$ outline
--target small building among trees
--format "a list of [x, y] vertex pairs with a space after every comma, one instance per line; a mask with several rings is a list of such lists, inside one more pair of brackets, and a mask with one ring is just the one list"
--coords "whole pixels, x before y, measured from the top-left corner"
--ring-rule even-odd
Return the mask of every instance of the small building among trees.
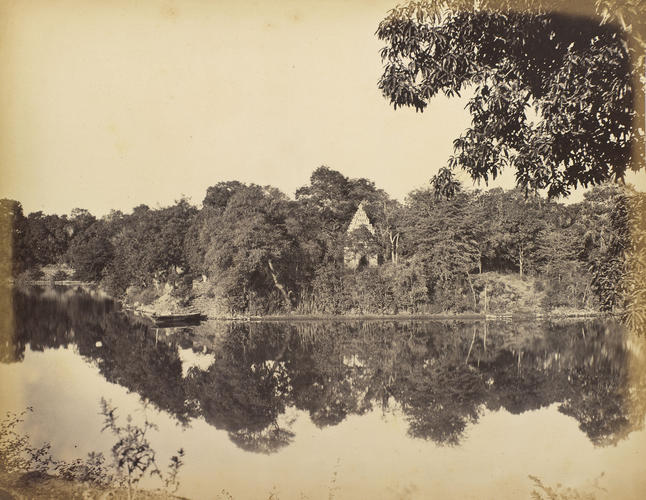
[[363, 200], [359, 205], [350, 223], [346, 232], [344, 250], [344, 263], [347, 268], [356, 269], [367, 266], [376, 266], [378, 263], [378, 246], [375, 234], [375, 230], [369, 219], [364, 207]]

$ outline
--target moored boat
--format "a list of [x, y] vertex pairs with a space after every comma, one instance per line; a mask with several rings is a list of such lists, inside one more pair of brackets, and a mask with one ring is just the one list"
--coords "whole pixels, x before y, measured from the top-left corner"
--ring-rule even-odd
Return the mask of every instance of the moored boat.
[[157, 326], [170, 325], [177, 325], [196, 324], [207, 319], [206, 315], [199, 313], [189, 313], [185, 314], [170, 314], [160, 315], [154, 314], [150, 316]]

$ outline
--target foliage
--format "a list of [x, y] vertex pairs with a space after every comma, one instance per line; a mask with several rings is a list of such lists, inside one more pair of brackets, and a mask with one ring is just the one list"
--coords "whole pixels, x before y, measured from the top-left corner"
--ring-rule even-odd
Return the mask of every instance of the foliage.
[[565, 268], [556, 276], [552, 275], [547, 277], [547, 284], [545, 288], [545, 294], [541, 302], [542, 307], [548, 311], [562, 307], [578, 309], [586, 309], [593, 301], [589, 295], [584, 273], [576, 269], [569, 268]]
[[397, 265], [390, 263], [379, 268], [379, 273], [383, 275], [391, 290], [393, 297], [393, 307], [390, 312], [396, 313], [401, 312], [415, 313], [424, 312], [424, 306], [428, 304], [429, 300], [429, 293], [426, 278], [423, 271], [423, 267], [418, 265], [419, 264], [413, 259]]
[[37, 448], [31, 446], [29, 435], [21, 434], [17, 433], [17, 427], [22, 423], [27, 412], [33, 412], [33, 409], [30, 407], [19, 413], [11, 412], [7, 412], [0, 422], [0, 472], [22, 472], [33, 471], [45, 473], [53, 462], [49, 452], [51, 446], [47, 443]]
[[629, 244], [630, 235], [628, 223], [628, 201], [623, 190], [619, 189], [611, 189], [599, 193], [592, 199], [592, 203], [602, 203], [607, 206], [609, 210], [605, 217], [606, 225], [597, 228], [596, 233], [588, 234], [589, 245], [598, 244], [598, 248], [590, 249], [589, 259], [592, 276], [592, 286], [600, 301], [601, 306], [604, 310], [611, 311], [618, 310], [624, 306], [624, 283], [623, 279], [626, 271], [624, 257], [625, 250]]
[[[450, 97], [465, 91], [472, 94], [467, 105], [472, 117], [472, 126], [454, 141], [454, 156], [449, 159], [449, 167], [462, 167], [475, 180], [495, 179], [503, 167], [516, 169], [517, 185], [528, 191], [546, 189], [550, 197], [567, 195], [573, 187], [598, 184], [609, 179], [621, 179], [629, 166], [636, 170], [642, 168], [644, 161], [643, 94], [640, 81], [643, 76], [643, 33], [632, 29], [644, 26], [645, 8], [643, 3], [617, 2], [597, 2], [605, 17], [598, 16], [591, 1], [583, 13], [560, 13], [561, 3], [550, 0], [536, 2], [479, 0], [415, 0], [391, 10], [379, 26], [376, 36], [386, 44], [380, 53], [385, 67], [378, 86], [394, 106], [410, 106], [421, 112], [439, 91]], [[612, 4], [622, 4], [624, 14], [632, 13], [633, 25], [628, 25]], [[611, 15], [617, 15], [622, 24], [605, 22]]]
[[[531, 493], [532, 500], [595, 500], [596, 496], [593, 491], [587, 491], [583, 489], [577, 489], [570, 487], [566, 487], [560, 484], [553, 486], [547, 485], [539, 478], [533, 475], [529, 475], [530, 480], [534, 483], [534, 488]], [[595, 479], [594, 485], [594, 489], [601, 491], [607, 491], [600, 487]]]
[[437, 199], [444, 197], [444, 198], [449, 199], [455, 196], [461, 188], [460, 182], [455, 177], [452, 170], [446, 167], [441, 167], [437, 174], [432, 177], [431, 182]]
[[155, 288], [149, 287], [144, 287], [130, 286], [126, 291], [125, 296], [126, 302], [130, 304], [134, 304], [138, 303], [143, 305], [147, 305], [152, 304], [155, 300], [159, 298], [159, 292]]
[[[471, 230], [472, 226], [466, 215], [469, 209], [468, 195], [463, 193], [448, 200], [439, 198], [430, 190], [412, 192], [405, 203], [407, 208], [402, 223], [402, 230], [405, 239], [402, 244], [402, 257], [414, 258], [422, 267], [430, 294], [441, 310], [450, 309], [454, 299], [462, 296], [464, 287], [468, 286], [469, 274], [477, 267], [479, 251]], [[458, 308], [463, 306], [460, 298]]]
[[306, 312], [332, 314], [341, 314], [347, 312], [356, 313], [379, 314], [413, 313], [422, 312], [429, 299], [425, 278], [416, 265], [408, 261], [400, 265], [388, 263], [378, 267], [366, 267], [359, 273], [347, 271], [334, 264], [318, 267], [312, 286], [312, 294], [309, 298], [310, 306]]
[[352, 309], [351, 292], [347, 284], [343, 268], [334, 263], [330, 263], [321, 266], [316, 270], [312, 285], [311, 297], [310, 298], [309, 312], [315, 312], [331, 314], [339, 314]]
[[626, 272], [622, 278], [622, 288], [624, 292], [625, 308], [625, 317], [630, 328], [634, 331], [642, 334], [646, 332], [646, 194], [632, 191], [629, 195], [627, 225], [630, 232], [629, 243], [624, 251], [625, 267]]
[[175, 455], [171, 456], [168, 467], [167, 466], [168, 471], [167, 476], [164, 480], [165, 487], [172, 493], [175, 493], [179, 487], [179, 482], [178, 477], [180, 468], [184, 465], [183, 459], [185, 455], [184, 449], [180, 448]]
[[29, 253], [25, 247], [23, 235], [25, 218], [23, 212], [22, 206], [18, 201], [6, 199], [0, 199], [0, 279], [4, 279], [16, 276], [28, 268], [31, 264]]
[[30, 249], [30, 264], [34, 266], [42, 266], [55, 263], [61, 261], [69, 245], [69, 243], [74, 232], [74, 225], [66, 216], [50, 215], [45, 215], [41, 212], [30, 213], [25, 221], [23, 237], [24, 245]]
[[57, 461], [54, 469], [57, 475], [63, 479], [71, 481], [76, 481], [105, 486], [109, 486], [114, 479], [112, 472], [106, 464], [104, 455], [102, 453], [90, 452], [85, 460], [78, 458], [70, 462], [62, 461]]
[[116, 409], [102, 397], [101, 400], [101, 412], [105, 419], [104, 430], [109, 430], [119, 440], [111, 447], [118, 480], [127, 487], [128, 499], [133, 498], [134, 488], [141, 479], [147, 474], [156, 475], [162, 479], [167, 486], [172, 486], [174, 492], [178, 486], [177, 476], [179, 469], [183, 464], [182, 459], [184, 455], [183, 449], [178, 450], [177, 455], [171, 457], [168, 476], [164, 477], [155, 460], [156, 454], [146, 436], [147, 432], [152, 429], [156, 429], [156, 425], [151, 422], [146, 418], [142, 427], [133, 424], [131, 416], [129, 415], [125, 426], [119, 426], [116, 414]]
[[75, 277], [80, 280], [85, 281], [98, 281], [104, 276], [108, 264], [112, 261], [114, 253], [114, 246], [111, 240], [111, 225], [105, 221], [96, 221], [85, 229], [82, 233], [79, 233], [73, 238], [67, 251], [67, 258], [70, 264], [75, 270]]
[[291, 307], [296, 287], [294, 276], [295, 269], [292, 265], [297, 252], [296, 242], [288, 230], [286, 222], [289, 206], [287, 199], [281, 192], [274, 188], [251, 185], [242, 187], [231, 195], [221, 213], [213, 211], [200, 230], [205, 235], [200, 238], [205, 243], [203, 267], [209, 276], [216, 281], [220, 294], [228, 300], [231, 311], [245, 311], [253, 308], [261, 313]]
[[102, 413], [105, 418], [105, 429], [109, 429], [119, 439], [112, 449], [114, 461], [112, 466], [107, 465], [102, 453], [90, 452], [86, 459], [76, 459], [71, 461], [57, 460], [51, 456], [49, 442], [38, 448], [31, 446], [29, 436], [18, 432], [17, 427], [22, 423], [27, 412], [33, 412], [31, 406], [21, 413], [7, 412], [4, 418], [0, 420], [0, 472], [11, 473], [37, 473], [42, 475], [51, 474], [63, 479], [108, 488], [119, 482], [127, 486], [128, 499], [134, 498], [136, 494], [134, 487], [146, 472], [157, 475], [162, 479], [168, 491], [175, 492], [179, 486], [178, 475], [183, 463], [184, 452], [182, 448], [171, 457], [167, 473], [163, 475], [155, 463], [155, 453], [146, 438], [146, 431], [156, 427], [146, 419], [143, 427], [133, 425], [129, 416], [127, 425], [123, 427], [118, 425], [114, 408], [102, 398], [101, 403]]
[[45, 274], [41, 269], [37, 268], [31, 268], [25, 272], [27, 279], [35, 281], [43, 279], [45, 276]]
[[[149, 304], [169, 287], [173, 298], [185, 306], [201, 293], [193, 289], [194, 278], [207, 277], [208, 296], [223, 313], [254, 315], [291, 312], [323, 314], [466, 311], [482, 312], [485, 282], [476, 278], [484, 273], [515, 274], [538, 287], [531, 309], [594, 308], [626, 313], [626, 319], [637, 330], [646, 322], [646, 285], [641, 281], [645, 275], [643, 197], [625, 187], [604, 184], [588, 191], [583, 202], [566, 206], [517, 189], [467, 190], [457, 183], [451, 193], [441, 191], [447, 182], [410, 192], [403, 204], [393, 199], [367, 179], [350, 179], [325, 166], [313, 171], [309, 184], [298, 189], [294, 201], [273, 187], [229, 181], [210, 186], [200, 211], [183, 199], [168, 207], [154, 209], [141, 205], [128, 214], [114, 212], [98, 220], [79, 208], [67, 219], [73, 231], [64, 257], [75, 270], [76, 279], [98, 282], [114, 294]], [[32, 251], [24, 235], [43, 230], [44, 221], [59, 223], [65, 217], [23, 216], [19, 203], [4, 200], [5, 215], [14, 225], [12, 246], [14, 269], [35, 277], [40, 270], [35, 262], [44, 260], [37, 247]], [[500, 286], [487, 289], [490, 306], [517, 309], [524, 298], [512, 288]], [[349, 224], [361, 203], [372, 227], [362, 226], [348, 233]], [[353, 254], [366, 259], [358, 266], [349, 265]], [[442, 174], [456, 182], [449, 170]]]
[[132, 214], [119, 221], [112, 241], [114, 248], [114, 257], [110, 264], [111, 287], [121, 294], [130, 285], [150, 286], [157, 281], [164, 282], [176, 268], [185, 268], [187, 264], [184, 252], [184, 241], [187, 230], [197, 211], [186, 199], [181, 199], [171, 206], [152, 211], [144, 205], [135, 208]]
[[64, 281], [68, 279], [69, 279], [68, 273], [63, 270], [57, 270], [52, 276], [52, 280], [55, 281]]
[[206, 195], [203, 201], [203, 207], [211, 207], [223, 211], [226, 207], [231, 197], [238, 191], [246, 187], [245, 185], [237, 181], [226, 181], [207, 188]]

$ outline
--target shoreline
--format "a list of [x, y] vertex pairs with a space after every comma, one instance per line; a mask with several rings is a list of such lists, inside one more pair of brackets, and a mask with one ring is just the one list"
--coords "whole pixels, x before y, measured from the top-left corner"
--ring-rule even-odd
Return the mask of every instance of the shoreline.
[[[148, 318], [154, 321], [154, 315], [182, 315], [199, 313], [205, 317], [205, 321], [242, 322], [312, 322], [335, 321], [339, 322], [352, 321], [441, 321], [452, 320], [475, 321], [516, 321], [576, 319], [592, 319], [604, 317], [616, 317], [622, 314], [590, 310], [538, 311], [522, 311], [493, 313], [473, 312], [453, 313], [449, 312], [435, 313], [373, 313], [309, 314], [287, 313], [264, 315], [212, 315], [191, 307], [179, 308], [172, 313], [153, 307], [127, 303], [124, 298], [117, 298], [104, 292], [120, 305], [122, 309]], [[101, 291], [100, 285], [96, 283], [71, 280], [59, 281], [34, 280], [22, 283], [29, 286], [57, 286], [82, 287]]]
[[277, 315], [237, 317], [208, 316], [207, 321], [242, 321], [265, 322], [315, 322], [336, 321], [340, 322], [347, 321], [440, 321], [453, 320], [476, 321], [519, 321], [565, 319], [592, 319], [601, 317], [614, 316], [599, 312], [571, 313], [566, 314], [556, 313], [541, 313], [531, 314], [508, 314], [450, 313], [424, 314], [356, 314], [321, 315]]
[[[408, 313], [390, 314], [377, 314], [373, 313], [361, 314], [294, 314], [288, 313], [267, 315], [263, 316], [259, 315], [209, 315], [197, 311], [183, 310], [172, 314], [177, 316], [195, 313], [204, 315], [207, 321], [238, 322], [339, 322], [362, 321], [496, 321], [519, 321], [569, 319], [593, 319], [603, 317], [612, 317], [617, 315], [594, 311], [583, 311], [561, 312], [510, 313], [490, 314], [467, 312], [469, 313], [430, 313], [412, 314]], [[154, 315], [168, 314], [157, 311], [143, 309], [118, 301], [124, 310], [155, 320]]]

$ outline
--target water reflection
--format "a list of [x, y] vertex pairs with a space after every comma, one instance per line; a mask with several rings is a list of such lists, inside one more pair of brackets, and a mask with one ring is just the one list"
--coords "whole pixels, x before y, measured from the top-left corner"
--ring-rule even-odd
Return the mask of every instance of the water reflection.
[[186, 425], [199, 416], [214, 427], [227, 431], [232, 442], [244, 450], [268, 454], [288, 446], [295, 437], [289, 409], [305, 410], [317, 427], [335, 426], [351, 415], [361, 415], [374, 410], [404, 415], [410, 436], [445, 445], [460, 445], [470, 425], [475, 425], [486, 410], [505, 409], [513, 415], [558, 403], [560, 412], [577, 420], [580, 428], [595, 445], [615, 444], [643, 424], [646, 388], [643, 381], [630, 379], [629, 366], [643, 362], [644, 351], [615, 323], [606, 321], [508, 324], [500, 323], [390, 321], [334, 322], [206, 323], [195, 328], [156, 329], [144, 320], [123, 312], [109, 299], [87, 291], [41, 290], [13, 291], [14, 323], [13, 342], [0, 347], [0, 360], [4, 363], [21, 362], [27, 346], [34, 352], [69, 345], [95, 365], [107, 381], [119, 384]]

